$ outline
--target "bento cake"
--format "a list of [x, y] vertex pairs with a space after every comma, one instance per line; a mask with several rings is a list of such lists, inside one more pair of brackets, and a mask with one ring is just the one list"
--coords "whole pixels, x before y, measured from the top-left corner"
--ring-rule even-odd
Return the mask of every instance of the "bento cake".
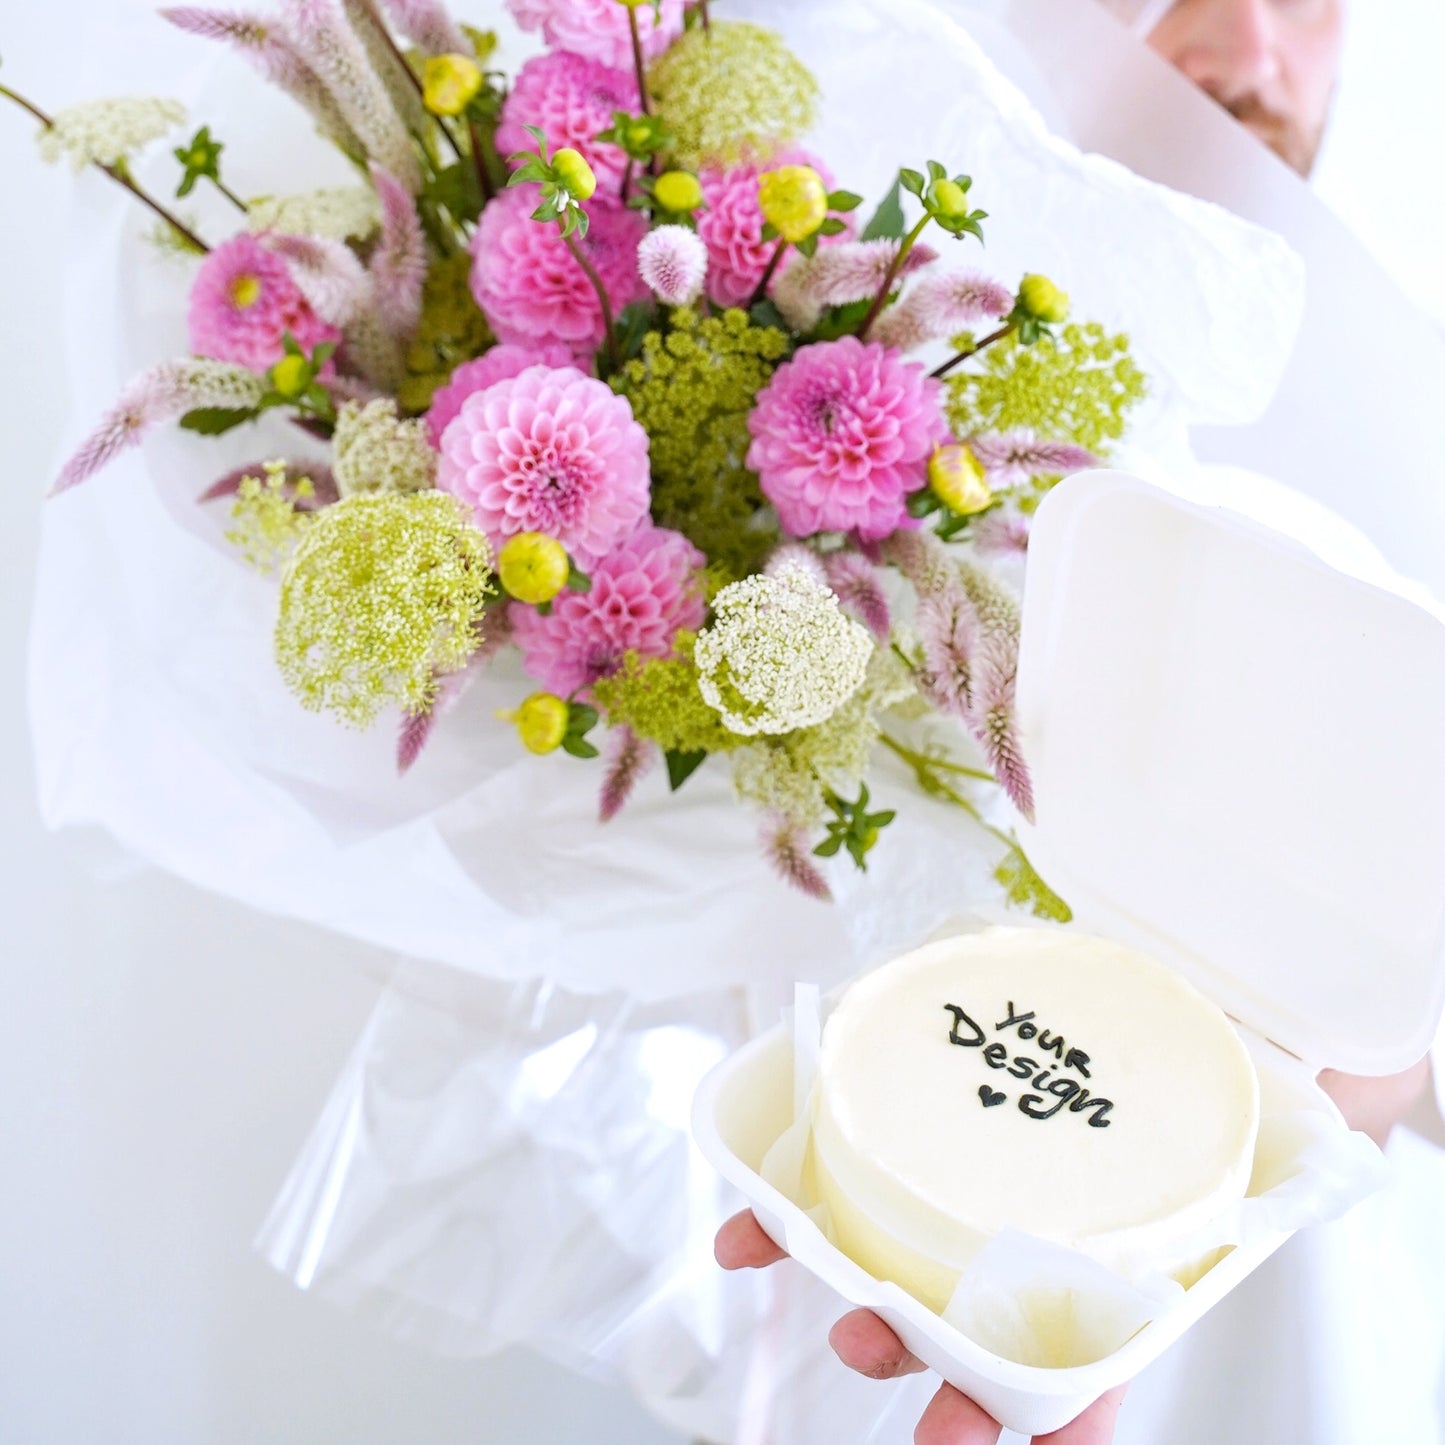
[[1159, 962], [1108, 940], [1062, 930], [994, 928], [929, 944], [864, 976], [851, 986], [827, 1020], [822, 1041], [812, 1137], [817, 1184], [842, 1250], [879, 1278], [894, 1280], [936, 1310], [944, 1309], [962, 1270], [989, 1238], [1007, 1227], [1076, 1249], [1123, 1273], [1145, 1270], [1188, 1276], [1199, 1264], [1196, 1236], [1246, 1193], [1258, 1127], [1259, 1089], [1252, 1058], [1223, 1011]]

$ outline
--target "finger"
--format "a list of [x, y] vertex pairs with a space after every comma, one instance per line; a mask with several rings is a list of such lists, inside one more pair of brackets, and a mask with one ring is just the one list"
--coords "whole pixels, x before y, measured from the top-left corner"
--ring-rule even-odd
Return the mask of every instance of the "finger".
[[768, 1237], [749, 1210], [744, 1210], [727, 1220], [718, 1230], [715, 1240], [715, 1259], [724, 1269], [757, 1268], [768, 1266], [786, 1257], [786, 1253]]
[[997, 1445], [1002, 1427], [979, 1406], [952, 1386], [944, 1383], [936, 1393], [920, 1419], [914, 1435], [915, 1445]]
[[922, 1371], [926, 1367], [907, 1350], [898, 1337], [877, 1315], [867, 1309], [857, 1309], [839, 1319], [830, 1331], [829, 1342], [843, 1363], [858, 1372], [876, 1379], [889, 1379]]
[[1074, 1421], [1060, 1430], [1047, 1435], [1035, 1437], [1034, 1445], [1109, 1445], [1113, 1441], [1118, 1414], [1128, 1387], [1125, 1385], [1108, 1392]]

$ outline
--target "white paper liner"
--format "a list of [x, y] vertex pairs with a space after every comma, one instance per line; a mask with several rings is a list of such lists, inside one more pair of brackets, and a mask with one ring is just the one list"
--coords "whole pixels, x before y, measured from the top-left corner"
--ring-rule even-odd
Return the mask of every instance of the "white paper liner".
[[[1078, 1251], [1011, 1229], [994, 1236], [963, 1272], [942, 1318], [1000, 1358], [1026, 1365], [1064, 1368], [1102, 1360], [1184, 1298], [1185, 1289], [1164, 1271], [1115, 1272]], [[1387, 1175], [1381, 1153], [1365, 1135], [1351, 1131], [1305, 1065], [1240, 1029], [1260, 1072], [1261, 1116], [1253, 1173], [1247, 1196], [1194, 1236], [1184, 1249], [1201, 1261], [1231, 1247], [1248, 1246], [1340, 1215], [1383, 1184]], [[810, 1165], [812, 1122], [822, 1025], [828, 1015], [812, 986], [800, 986], [790, 1021], [794, 1057], [792, 1121], [766, 1153], [759, 1172], [764, 1180], [805, 1212], [828, 1244], [837, 1247], [828, 1208], [817, 1196]], [[968, 920], [968, 930], [996, 919]], [[940, 933], [961, 931], [956, 923]]]

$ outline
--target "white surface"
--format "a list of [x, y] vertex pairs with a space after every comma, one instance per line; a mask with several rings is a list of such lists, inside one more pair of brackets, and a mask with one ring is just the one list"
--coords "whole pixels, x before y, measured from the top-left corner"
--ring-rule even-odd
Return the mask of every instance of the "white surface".
[[[248, 911], [152, 873], [99, 883], [92, 864], [108, 855], [93, 839], [44, 834], [34, 804], [23, 682], [38, 507], [65, 430], [65, 367], [54, 340], [71, 175], [38, 163], [28, 122], [7, 105], [0, 112], [0, 173], [7, 177], [6, 222], [0, 229], [0, 443], [4, 459], [0, 648], [6, 684], [0, 694], [0, 911], [6, 939], [0, 1033], [0, 1439], [34, 1445], [253, 1445], [404, 1445], [503, 1445], [585, 1439], [598, 1445], [659, 1445], [677, 1438], [649, 1423], [629, 1401], [519, 1352], [485, 1363], [451, 1362], [401, 1347], [293, 1290], [252, 1254], [250, 1242], [370, 1008], [385, 960], [378, 953]], [[7, 82], [54, 106], [81, 95], [62, 36], [110, 5], [6, 6], [1, 30]]]

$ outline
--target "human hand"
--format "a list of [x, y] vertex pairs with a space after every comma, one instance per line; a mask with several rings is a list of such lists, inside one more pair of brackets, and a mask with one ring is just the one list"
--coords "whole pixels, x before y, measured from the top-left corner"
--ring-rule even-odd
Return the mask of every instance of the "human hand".
[[[889, 1379], [923, 1371], [927, 1367], [904, 1347], [896, 1334], [878, 1316], [865, 1309], [855, 1309], [838, 1320], [829, 1333], [829, 1343], [845, 1365], [874, 1379]], [[914, 1435], [915, 1445], [996, 1445], [1003, 1428], [978, 1405], [947, 1382], [942, 1384], [920, 1419]], [[763, 1231], [750, 1211], [745, 1210], [726, 1221], [716, 1235], [715, 1256], [723, 1269], [764, 1268], [787, 1256]], [[1127, 1386], [1105, 1394], [1072, 1423], [1053, 1433], [1035, 1437], [1034, 1445], [1109, 1445]]]
[[1406, 1117], [1431, 1082], [1431, 1062], [1428, 1056], [1409, 1069], [1393, 1076], [1364, 1077], [1324, 1069], [1317, 1078], [1320, 1086], [1330, 1095], [1351, 1128], [1368, 1134], [1380, 1148], [1384, 1147], [1394, 1126]]

